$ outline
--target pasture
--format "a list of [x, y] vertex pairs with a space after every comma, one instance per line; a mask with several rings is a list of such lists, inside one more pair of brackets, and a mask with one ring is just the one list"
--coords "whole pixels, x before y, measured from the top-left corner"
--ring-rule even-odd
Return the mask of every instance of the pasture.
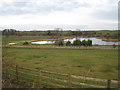
[[96, 33], [104, 33], [102, 34], [106, 33], [115, 34], [116, 33], [120, 33], [120, 31], [118, 30], [98, 30], [100, 31], [96, 31]]
[[2, 39], [3, 46], [4, 45], [8, 44], [8, 42], [14, 42], [19, 41], [23, 41], [36, 40], [48, 40], [49, 36], [11, 36], [7, 37], [3, 36]]
[[85, 76], [90, 69], [88, 76], [89, 77], [105, 79], [109, 79], [118, 80], [118, 50], [86, 50], [62, 49], [36, 49], [18, 48], [3, 48], [3, 52], [2, 50], [3, 55], [2, 60], [5, 62], [11, 63], [15, 63], [19, 65], [19, 66], [23, 66], [23, 67], [35, 69], [48, 71], [61, 73], [70, 74], [76, 75]]

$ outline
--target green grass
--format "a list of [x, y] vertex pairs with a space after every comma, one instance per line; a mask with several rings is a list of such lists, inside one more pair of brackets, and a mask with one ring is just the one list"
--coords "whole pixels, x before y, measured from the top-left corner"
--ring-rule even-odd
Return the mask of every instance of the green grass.
[[4, 36], [3, 35], [2, 40], [3, 45], [9, 44], [7, 43], [10, 42], [21, 41], [30, 40], [45, 40], [49, 39], [49, 36], [12, 36], [6, 37]]
[[71, 74], [85, 76], [89, 70], [90, 68], [91, 70], [91, 71], [88, 76], [90, 77], [108, 79], [113, 79], [117, 80], [118, 70], [118, 50], [75, 50], [57, 49], [37, 49], [13, 48], [3, 48], [3, 61], [5, 61], [11, 63], [11, 62], [16, 63], [20, 66], [24, 66], [22, 67], [37, 69], [50, 71], [54, 72]]
[[112, 46], [114, 45], [99, 45], [99, 47], [104, 48], [120, 48], [120, 45], [115, 45], [115, 47]]
[[100, 33], [109, 33], [113, 34], [116, 33], [120, 33], [120, 30], [100, 30], [95, 32]]

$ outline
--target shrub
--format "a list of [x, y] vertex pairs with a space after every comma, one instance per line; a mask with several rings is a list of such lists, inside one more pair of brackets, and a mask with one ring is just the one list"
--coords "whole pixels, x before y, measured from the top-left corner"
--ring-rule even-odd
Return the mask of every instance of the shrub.
[[87, 42], [87, 46], [92, 46], [92, 40], [88, 40]]
[[55, 45], [64, 46], [64, 41], [60, 40], [61, 41], [57, 41], [56, 40]]
[[29, 45], [29, 43], [28, 42], [24, 42], [23, 45]]
[[84, 46], [86, 46], [86, 40], [83, 40], [81, 44]]
[[[74, 40], [73, 44], [69, 41], [66, 42], [66, 46], [72, 46], [70, 45], [77, 46], [82, 46], [80, 45], [85, 46], [92, 46], [92, 40], [83, 40], [81, 43], [81, 41], [77, 39], [75, 40]], [[55, 45], [64, 46], [65, 42], [62, 40], [58, 41], [57, 42], [56, 40]]]
[[113, 44], [113, 48], [116, 48], [116, 46], [117, 45]]
[[66, 46], [71, 46], [71, 42], [69, 41], [67, 41], [66, 44]]
[[83, 40], [82, 43], [83, 46], [92, 46], [92, 40]]
[[73, 43], [74, 46], [81, 46], [81, 41], [77, 39], [77, 41], [76, 39]]

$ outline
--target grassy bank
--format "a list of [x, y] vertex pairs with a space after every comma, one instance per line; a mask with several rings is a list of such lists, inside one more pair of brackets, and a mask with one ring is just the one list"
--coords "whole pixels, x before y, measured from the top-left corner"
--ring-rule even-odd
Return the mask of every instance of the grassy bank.
[[46, 40], [50, 38], [49, 36], [11, 36], [7, 37], [3, 36], [2, 39], [3, 46], [4, 45], [8, 44], [8, 42], [11, 42], [22, 41], [35, 40]]
[[55, 50], [49, 49], [28, 49], [10, 48], [3, 48], [3, 61], [6, 61], [10, 63], [12, 62], [24, 67], [36, 69], [45, 70], [54, 72], [65, 73], [69, 74], [80, 75], [85, 76], [90, 69], [91, 71], [88, 76], [90, 77], [108, 79], [114, 79], [116, 80], [118, 76], [117, 77], [118, 73], [118, 51], [116, 50], [69, 50], [59, 49]]

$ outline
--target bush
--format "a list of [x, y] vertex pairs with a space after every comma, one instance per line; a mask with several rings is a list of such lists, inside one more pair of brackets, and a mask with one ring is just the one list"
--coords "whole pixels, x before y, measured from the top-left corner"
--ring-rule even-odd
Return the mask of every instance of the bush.
[[57, 41], [56, 40], [55, 45], [64, 46], [64, 43], [66, 46], [72, 46], [70, 45], [77, 46], [82, 46], [80, 45], [85, 46], [92, 46], [92, 40], [84, 40], [81, 42], [80, 40], [76, 39], [73, 43], [72, 45], [70, 41], [65, 42], [67, 43], [66, 44], [63, 42], [65, 41], [59, 40], [61, 41]]
[[87, 42], [87, 46], [92, 46], [92, 40], [88, 40]]
[[23, 45], [29, 45], [29, 43], [28, 42], [24, 42]]
[[92, 46], [92, 40], [83, 40], [82, 43], [83, 46]]
[[87, 46], [87, 44], [86, 40], [83, 40], [81, 44], [81, 45], [86, 46]]
[[60, 46], [64, 46], [64, 41], [59, 41], [58, 45]]
[[81, 46], [81, 41], [77, 39], [77, 41], [76, 39], [73, 43], [74, 46]]
[[113, 48], [116, 48], [116, 46], [117, 45], [113, 44]]
[[67, 41], [66, 44], [66, 46], [71, 46], [71, 42], [69, 41]]
[[64, 46], [64, 41], [60, 40], [61, 41], [57, 41], [56, 40], [55, 45]]

